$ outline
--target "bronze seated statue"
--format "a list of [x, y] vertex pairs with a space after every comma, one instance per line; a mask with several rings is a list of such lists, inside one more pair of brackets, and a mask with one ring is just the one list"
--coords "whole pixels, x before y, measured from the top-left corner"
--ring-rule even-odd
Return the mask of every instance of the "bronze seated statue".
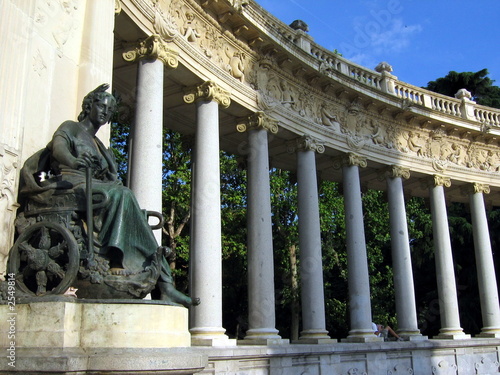
[[162, 215], [141, 210], [132, 192], [117, 179], [116, 163], [113, 154], [95, 135], [99, 128], [108, 122], [116, 107], [116, 102], [113, 96], [105, 91], [110, 85], [104, 84], [89, 93], [84, 99], [78, 121], [66, 121], [60, 126], [47, 146], [28, 159], [22, 168], [19, 193], [20, 212], [16, 220], [17, 239], [9, 254], [8, 272], [15, 275], [19, 293], [24, 296], [39, 297], [64, 294], [70, 287], [78, 288], [78, 298], [99, 299], [119, 299], [144, 298], [149, 292], [156, 292], [159, 299], [176, 304], [187, 306], [200, 303], [174, 289], [170, 268], [166, 260], [168, 248], [159, 246], [148, 223], [148, 215]]

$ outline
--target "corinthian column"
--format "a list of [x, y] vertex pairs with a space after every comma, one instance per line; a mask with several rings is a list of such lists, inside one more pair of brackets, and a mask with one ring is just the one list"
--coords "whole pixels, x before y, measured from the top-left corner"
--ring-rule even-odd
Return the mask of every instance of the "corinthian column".
[[483, 194], [489, 194], [490, 190], [489, 186], [476, 183], [473, 183], [473, 189], [470, 189], [470, 202], [473, 231], [476, 262], [483, 326], [479, 337], [491, 337], [496, 338], [500, 337], [500, 312], [497, 283], [492, 252], [484, 199]]
[[[163, 94], [164, 66], [172, 69], [177, 67], [177, 53], [169, 49], [159, 35], [152, 35], [143, 41], [134, 49], [123, 54], [124, 60], [138, 63], [136, 110], [135, 120], [131, 133], [131, 142], [129, 172], [130, 188], [134, 193], [141, 208], [152, 211], [162, 212], [162, 166], [163, 154], [162, 150], [163, 132]], [[161, 230], [154, 231], [157, 242], [161, 245]]]
[[415, 297], [409, 240], [402, 179], [407, 179], [411, 176], [409, 169], [396, 166], [391, 166], [386, 172], [386, 179], [388, 191], [388, 195], [392, 257], [393, 265], [396, 310], [398, 325], [398, 335], [412, 339], [423, 338], [418, 328], [416, 309]]
[[237, 130], [241, 132], [247, 131], [250, 152], [247, 158], [248, 169], [247, 214], [248, 279], [249, 311], [249, 328], [242, 343], [254, 345], [279, 344], [289, 341], [281, 339], [275, 326], [275, 304], [273, 246], [271, 213], [268, 144], [268, 131], [274, 134], [278, 132], [277, 121], [267, 116], [262, 112], [258, 112], [237, 126]]
[[300, 334], [299, 343], [316, 343], [335, 342], [328, 335], [326, 328], [325, 315], [323, 273], [321, 243], [320, 220], [316, 169], [315, 152], [324, 153], [324, 147], [322, 143], [307, 135], [288, 144], [288, 152], [297, 152], [298, 201], [300, 266], [302, 324], [303, 329]]
[[441, 323], [440, 334], [433, 338], [444, 339], [461, 339], [468, 338], [471, 336], [465, 334], [460, 326], [460, 322], [454, 268], [445, 200], [444, 187], [451, 187], [451, 180], [447, 177], [435, 175], [429, 187], [430, 195], [431, 211], [433, 226], [433, 233], [437, 279], [438, 295], [439, 299]]
[[366, 167], [367, 163], [365, 158], [350, 153], [334, 161], [336, 167], [342, 167], [347, 244], [348, 283], [351, 328], [347, 338], [342, 341], [355, 342], [380, 341], [384, 339], [375, 336], [372, 327], [372, 321], [369, 278], [363, 216], [359, 171], [359, 167]]
[[219, 140], [219, 105], [225, 108], [230, 105], [230, 94], [211, 81], [207, 81], [201, 85], [188, 89], [184, 98], [185, 103], [196, 103], [197, 113], [197, 119], [192, 171], [191, 236], [190, 270], [191, 280], [191, 295], [201, 299], [201, 305], [191, 307], [191, 323], [192, 345], [223, 346], [236, 345], [235, 340], [229, 340], [222, 325], [222, 269], [221, 218]]

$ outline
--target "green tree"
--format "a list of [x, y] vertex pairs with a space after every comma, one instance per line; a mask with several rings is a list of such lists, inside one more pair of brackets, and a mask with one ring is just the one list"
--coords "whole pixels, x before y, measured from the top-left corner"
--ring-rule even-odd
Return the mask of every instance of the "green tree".
[[453, 97], [460, 89], [464, 88], [471, 92], [473, 100], [479, 104], [496, 108], [500, 108], [500, 87], [492, 85], [495, 81], [486, 76], [489, 74], [487, 69], [483, 69], [477, 72], [459, 72], [451, 71], [444, 77], [428, 82], [426, 89], [449, 96]]

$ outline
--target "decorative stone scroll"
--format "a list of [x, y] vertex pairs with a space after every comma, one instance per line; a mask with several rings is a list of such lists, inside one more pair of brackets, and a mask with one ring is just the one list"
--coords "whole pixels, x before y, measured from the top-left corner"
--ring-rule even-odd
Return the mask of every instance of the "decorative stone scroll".
[[136, 48], [130, 51], [123, 53], [123, 57], [125, 61], [134, 62], [143, 59], [158, 59], [164, 63], [168, 68], [176, 68], [178, 65], [178, 52], [169, 48], [160, 35], [154, 34], [140, 42]]
[[278, 121], [273, 118], [269, 116], [263, 111], [259, 111], [254, 114], [246, 118], [236, 126], [238, 132], [244, 132], [250, 129], [261, 128], [266, 130], [273, 134], [277, 133], [279, 128]]
[[309, 135], [304, 135], [303, 137], [297, 138], [288, 142], [287, 145], [287, 150], [289, 153], [293, 153], [297, 151], [314, 151], [318, 153], [322, 153], [325, 151], [324, 142], [320, 140], [314, 138]]
[[229, 107], [230, 103], [230, 93], [222, 88], [213, 81], [207, 81], [202, 84], [190, 88], [185, 91], [184, 100], [187, 104], [191, 104], [198, 100], [211, 101], [216, 101], [220, 105], [225, 108]]
[[367, 161], [366, 157], [363, 157], [353, 153], [348, 153], [343, 155], [342, 155], [333, 159], [333, 166], [335, 169], [339, 169], [343, 167], [344, 166], [357, 166], [363, 168], [367, 167]]
[[447, 188], [451, 187], [451, 178], [440, 175], [433, 175], [432, 177], [424, 178], [423, 183], [424, 184], [422, 184], [424, 188], [431, 188], [440, 186], [447, 187]]
[[462, 193], [466, 195], [480, 193], [485, 194], [489, 194], [491, 190], [489, 185], [475, 182], [474, 183], [464, 186], [461, 190]]
[[391, 165], [384, 169], [384, 170], [380, 178], [382, 180], [388, 177], [389, 178], [398, 178], [406, 179], [406, 180], [410, 178], [410, 169], [396, 165]]

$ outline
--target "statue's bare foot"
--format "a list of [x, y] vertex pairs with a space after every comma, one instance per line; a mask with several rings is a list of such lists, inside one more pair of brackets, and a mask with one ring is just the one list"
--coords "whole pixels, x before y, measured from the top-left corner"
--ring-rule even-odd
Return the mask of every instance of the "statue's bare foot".
[[160, 300], [173, 303], [182, 305], [185, 307], [195, 306], [200, 304], [200, 298], [192, 298], [182, 293], [175, 288], [172, 283], [164, 282], [158, 282], [158, 286], [161, 294], [160, 296]]

